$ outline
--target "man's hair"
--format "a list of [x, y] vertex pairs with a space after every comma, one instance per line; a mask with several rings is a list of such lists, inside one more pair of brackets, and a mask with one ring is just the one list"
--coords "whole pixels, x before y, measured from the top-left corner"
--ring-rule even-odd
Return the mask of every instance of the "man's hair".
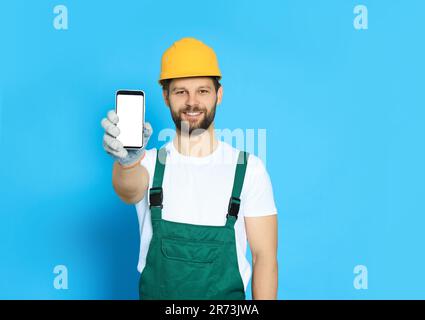
[[[163, 79], [165, 80], [161, 80], [160, 83], [162, 85], [162, 89], [166, 91], [167, 91], [167, 95], [169, 95], [169, 86], [171, 82], [174, 79]], [[220, 81], [219, 83], [218, 77], [212, 76], [209, 77], [213, 80], [211, 81], [213, 81], [216, 93], [221, 86]]]

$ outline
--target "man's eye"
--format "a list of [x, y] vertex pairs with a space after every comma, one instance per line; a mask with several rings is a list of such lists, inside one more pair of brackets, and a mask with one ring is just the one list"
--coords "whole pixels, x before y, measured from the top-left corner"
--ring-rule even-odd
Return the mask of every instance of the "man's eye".
[[200, 90], [200, 91], [202, 94], [207, 93], [208, 93], [208, 90]]
[[184, 91], [177, 91], [176, 94], [180, 94], [184, 93]]

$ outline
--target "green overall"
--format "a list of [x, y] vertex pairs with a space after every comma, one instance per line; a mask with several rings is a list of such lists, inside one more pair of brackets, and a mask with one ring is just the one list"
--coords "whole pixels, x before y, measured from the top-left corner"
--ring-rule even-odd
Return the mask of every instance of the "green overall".
[[157, 154], [153, 184], [149, 191], [149, 199], [153, 234], [150, 243], [145, 266], [140, 277], [139, 286], [139, 299], [169, 300], [210, 299], [224, 299], [245, 300], [245, 294], [244, 285], [238, 267], [234, 227], [240, 206], [240, 195], [242, 188], [249, 154], [244, 151], [240, 151], [233, 184], [233, 188], [226, 217], [226, 222], [224, 226], [213, 226], [178, 223], [162, 219], [162, 203], [163, 197], [162, 184], [167, 154], [165, 148], [161, 148]]

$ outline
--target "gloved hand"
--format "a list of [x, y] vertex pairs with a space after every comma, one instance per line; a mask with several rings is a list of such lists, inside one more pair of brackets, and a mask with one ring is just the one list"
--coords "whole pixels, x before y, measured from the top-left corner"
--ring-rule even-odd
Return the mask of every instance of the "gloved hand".
[[129, 166], [139, 161], [143, 156], [150, 137], [153, 131], [150, 123], [146, 122], [143, 129], [143, 138], [144, 146], [136, 150], [126, 150], [123, 146], [122, 142], [117, 139], [118, 135], [120, 134], [120, 130], [117, 126], [119, 119], [114, 109], [107, 112], [107, 118], [103, 118], [101, 122], [102, 127], [105, 129], [105, 133], [103, 137], [103, 146], [106, 152], [109, 154], [123, 166]]

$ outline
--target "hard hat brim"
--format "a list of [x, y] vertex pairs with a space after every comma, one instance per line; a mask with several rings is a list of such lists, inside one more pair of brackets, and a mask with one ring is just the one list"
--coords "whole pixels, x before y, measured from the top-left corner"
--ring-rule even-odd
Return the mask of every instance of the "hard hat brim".
[[178, 75], [170, 75], [162, 77], [158, 80], [158, 83], [161, 84], [161, 81], [165, 80], [178, 79], [184, 78], [203, 77], [217, 77], [219, 81], [223, 77], [219, 74], [208, 74], [206, 75], [205, 73], [201, 74], [192, 73], [192, 74]]

